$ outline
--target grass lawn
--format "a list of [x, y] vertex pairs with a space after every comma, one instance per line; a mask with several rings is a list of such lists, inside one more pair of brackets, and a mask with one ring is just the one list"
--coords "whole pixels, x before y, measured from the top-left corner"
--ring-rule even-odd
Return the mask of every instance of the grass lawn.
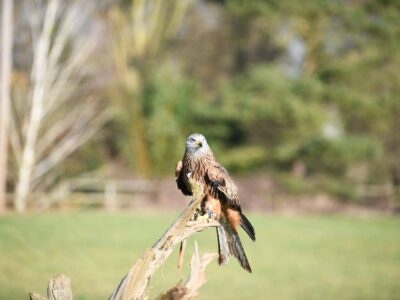
[[[285, 217], [261, 215], [249, 215], [257, 232], [257, 243], [251, 242], [242, 232], [241, 236], [253, 270], [251, 275], [242, 270], [234, 259], [226, 267], [220, 267], [214, 262], [207, 269], [208, 282], [202, 289], [198, 299], [297, 299], [400, 299], [400, 219], [389, 217], [354, 218], [343, 216], [315, 217]], [[0, 219], [0, 299], [27, 299], [28, 291], [35, 291], [44, 294], [48, 279], [54, 274], [61, 272], [72, 278], [74, 299], [106, 299], [129, 267], [162, 233], [175, 216], [171, 213], [163, 214], [152, 213], [142, 214], [87, 212], [74, 213], [57, 213], [21, 216], [9, 215]], [[151, 281], [151, 297], [179, 281], [176, 271], [177, 255], [175, 252]], [[215, 230], [209, 230], [196, 236], [202, 253], [216, 250]], [[189, 261], [191, 251], [189, 247], [185, 263]]]

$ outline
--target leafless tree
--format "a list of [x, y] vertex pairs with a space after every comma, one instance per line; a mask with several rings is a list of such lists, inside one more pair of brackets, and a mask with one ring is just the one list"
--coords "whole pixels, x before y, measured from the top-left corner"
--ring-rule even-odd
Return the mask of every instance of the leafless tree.
[[13, 0], [4, 0], [2, 3], [1, 47], [1, 60], [0, 89], [1, 93], [0, 100], [0, 214], [4, 213], [6, 206], [6, 191], [7, 169], [7, 160], [8, 156], [7, 153], [8, 145], [7, 132], [9, 116], [10, 88], [10, 77], [12, 62], [12, 42], [13, 20]]
[[16, 93], [12, 103], [11, 134], [11, 143], [17, 168], [17, 175], [15, 193], [15, 209], [20, 212], [25, 210], [30, 192], [43, 186], [45, 177], [49, 178], [52, 170], [74, 151], [95, 134], [107, 118], [104, 108], [94, 91], [99, 85], [97, 74], [101, 73], [92, 56], [98, 47], [101, 30], [94, 20], [93, 14], [97, 2], [80, 0], [72, 1], [51, 0], [47, 1], [26, 1], [23, 8], [30, 14], [26, 18], [30, 32], [32, 44], [32, 62], [27, 93]]

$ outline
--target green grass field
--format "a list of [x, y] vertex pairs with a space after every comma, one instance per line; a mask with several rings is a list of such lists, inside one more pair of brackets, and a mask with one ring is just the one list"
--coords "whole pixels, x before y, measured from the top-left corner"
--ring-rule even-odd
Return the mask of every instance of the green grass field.
[[[214, 262], [207, 269], [208, 282], [202, 289], [198, 299], [308, 299], [400, 299], [400, 219], [389, 217], [354, 218], [342, 216], [316, 217], [284, 217], [261, 215], [249, 215], [257, 231], [257, 242], [253, 243], [242, 233], [242, 239], [253, 269], [253, 274], [245, 273], [233, 259], [226, 267], [220, 267]], [[34, 291], [44, 294], [48, 279], [54, 274], [61, 272], [71, 277], [75, 299], [106, 299], [129, 267], [162, 233], [175, 216], [169, 213], [163, 215], [154, 213], [140, 214], [109, 214], [97, 212], [58, 213], [22, 216], [10, 215], [0, 219], [0, 299], [28, 299], [27, 292]], [[179, 280], [176, 270], [177, 255], [175, 252], [151, 281], [151, 295], [155, 296], [160, 290], [169, 288]], [[199, 241], [201, 252], [216, 250], [215, 232], [211, 229], [194, 237]], [[185, 267], [192, 252], [189, 247], [185, 263]]]

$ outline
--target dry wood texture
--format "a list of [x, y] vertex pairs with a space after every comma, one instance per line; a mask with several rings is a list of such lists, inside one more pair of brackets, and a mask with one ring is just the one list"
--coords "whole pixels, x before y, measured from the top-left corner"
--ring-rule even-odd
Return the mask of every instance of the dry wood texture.
[[50, 279], [47, 290], [47, 298], [42, 296], [39, 294], [32, 292], [29, 294], [30, 300], [73, 300], [71, 288], [71, 283], [70, 279], [66, 276], [62, 274], [57, 274]]
[[[219, 223], [214, 219], [203, 213], [200, 207], [204, 196], [203, 186], [189, 178], [193, 193], [193, 197], [188, 206], [169, 227], [160, 239], [149, 249], [142, 256], [130, 269], [128, 273], [124, 276], [108, 300], [130, 300], [147, 299], [147, 287], [151, 277], [155, 272], [166, 260], [173, 251], [174, 246], [184, 241], [190, 236], [207, 228], [219, 226]], [[186, 300], [191, 299], [198, 294], [198, 290], [205, 282], [205, 268], [218, 254], [204, 254], [200, 259], [197, 243], [195, 243], [195, 250], [191, 262], [191, 270], [188, 280], [183, 284], [180, 282], [175, 286], [162, 294], [156, 299], [161, 300], [170, 299], [179, 300]], [[36, 293], [29, 294], [31, 300], [72, 300], [71, 283], [69, 278], [61, 274], [53, 277], [49, 283], [46, 298]], [[178, 268], [181, 268], [183, 259], [184, 252], [182, 248]]]
[[[193, 193], [193, 198], [188, 206], [170, 226], [161, 238], [149, 249], [143, 255], [131, 268], [128, 273], [124, 276], [111, 296], [108, 300], [120, 300], [147, 299], [146, 289], [151, 277], [155, 272], [165, 261], [172, 252], [175, 246], [190, 236], [207, 228], [219, 226], [219, 224], [216, 220], [208, 218], [208, 215], [202, 215], [199, 208], [204, 196], [203, 186], [191, 180], [190, 181]], [[188, 287], [196, 291], [197, 289], [194, 284]], [[177, 299], [190, 299], [188, 298], [174, 298]], [[199, 266], [202, 263], [198, 262]], [[197, 270], [201, 269], [200, 266]]]
[[205, 270], [207, 266], [212, 260], [219, 255], [216, 253], [210, 253], [204, 254], [200, 259], [197, 242], [195, 242], [195, 248], [194, 253], [191, 260], [191, 271], [187, 280], [184, 285], [180, 282], [175, 286], [171, 288], [157, 297], [156, 300], [188, 300], [193, 298], [198, 295], [198, 291], [201, 286], [206, 282], [205, 274]]

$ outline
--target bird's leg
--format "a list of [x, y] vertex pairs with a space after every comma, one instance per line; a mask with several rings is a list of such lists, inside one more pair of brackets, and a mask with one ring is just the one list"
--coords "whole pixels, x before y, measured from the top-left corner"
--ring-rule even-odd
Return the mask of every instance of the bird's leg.
[[208, 218], [212, 219], [210, 218], [216, 218], [216, 214], [212, 211], [208, 209], [207, 208], [206, 212], [208, 216]]
[[196, 209], [195, 214], [194, 220], [204, 221], [208, 220], [210, 218], [207, 207], [206, 203], [207, 201], [207, 196], [205, 196], [201, 202], [200, 206]]
[[209, 219], [214, 218], [217, 216], [210, 208], [206, 207], [205, 211]]
[[221, 214], [221, 208], [220, 201], [212, 197], [207, 197], [206, 201], [204, 201], [204, 205], [203, 209], [205, 214], [207, 214], [208, 218], [211, 219], [219, 220], [219, 218]]

